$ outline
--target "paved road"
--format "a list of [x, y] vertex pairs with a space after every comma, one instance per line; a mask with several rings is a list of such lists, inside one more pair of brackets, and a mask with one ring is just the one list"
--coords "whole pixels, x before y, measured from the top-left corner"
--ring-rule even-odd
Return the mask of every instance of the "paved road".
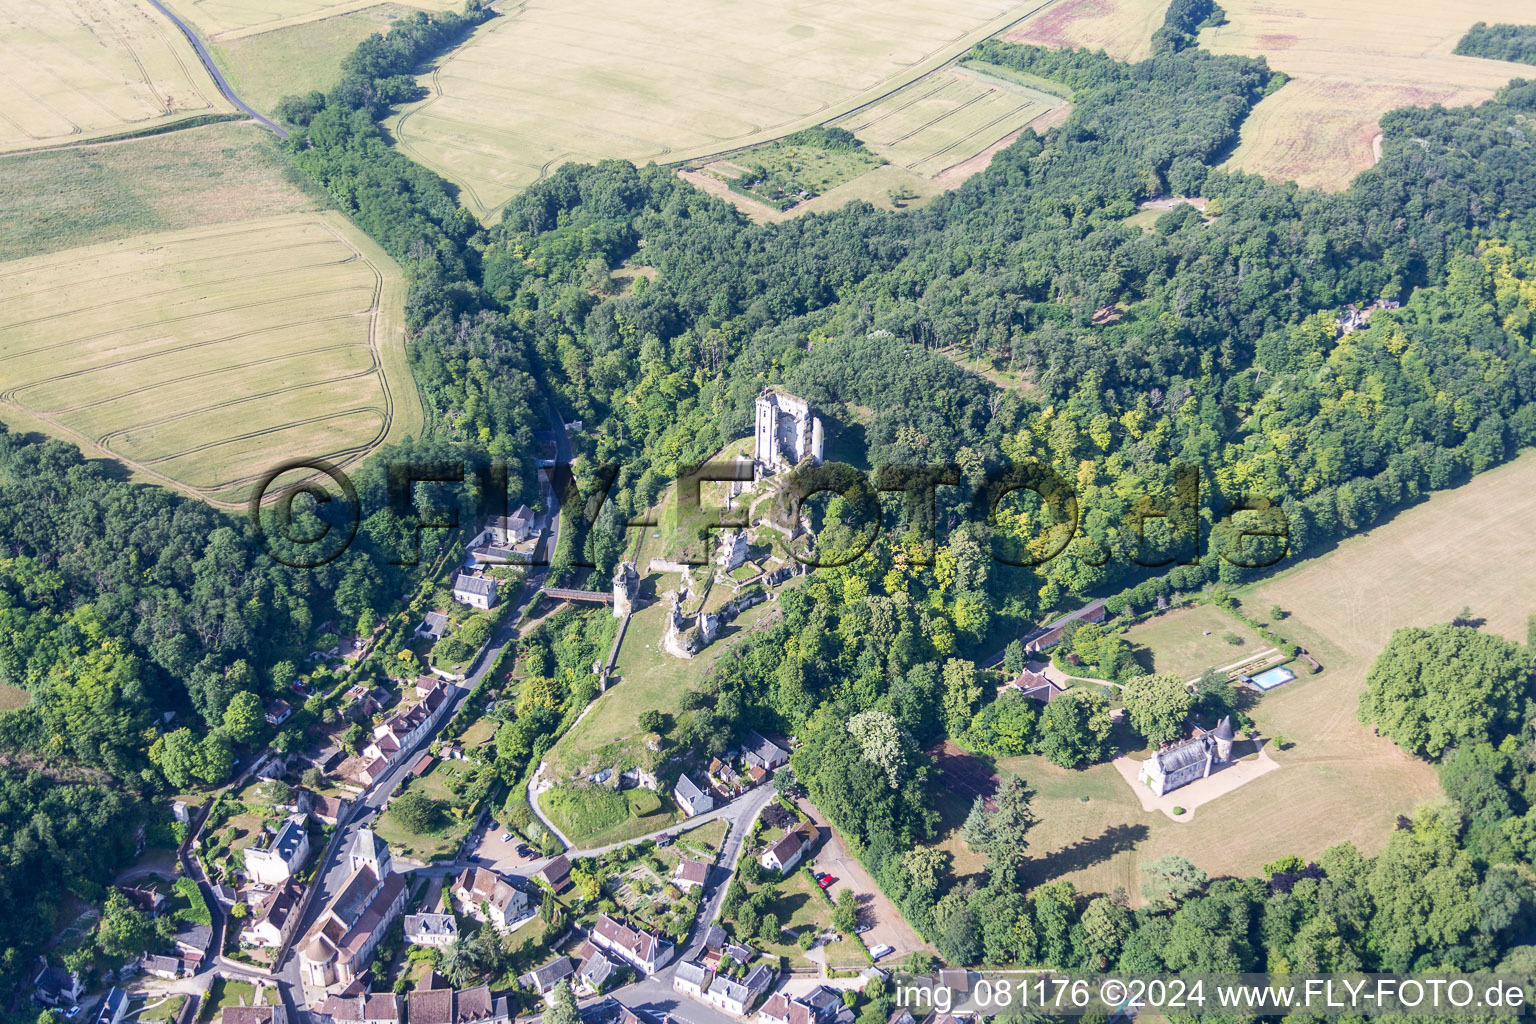
[[289, 132], [254, 109], [238, 96], [195, 31], [158, 0], [148, 0], [154, 7], [174, 23], [192, 44], [200, 59], [227, 99], [238, 108], [283, 139], [289, 138]]
[[[516, 604], [503, 618], [494, 635], [480, 653], [465, 680], [449, 686], [447, 707], [442, 712], [437, 729], [424, 736], [411, 751], [404, 752], [392, 769], [365, 792], [353, 818], [345, 825], [331, 862], [317, 868], [314, 883], [318, 888], [295, 934], [300, 937], [307, 933], [349, 877], [347, 855], [358, 831], [374, 821], [415, 759], [416, 752], [429, 746], [443, 727], [451, 721], [469, 694], [488, 672], [505, 646], [518, 635], [517, 623], [526, 607], [537, 595], [548, 570], [544, 567], [534, 567], [530, 571]], [[286, 983], [280, 986], [286, 1003], [293, 998], [289, 991], [300, 992], [296, 942], [278, 971]], [[568, 459], [571, 450], [561, 422], [551, 405], [546, 411], [562, 457]], [[552, 496], [550, 551], [559, 538], [558, 497]], [[302, 1024], [302, 1018], [291, 1016], [291, 1020]]]

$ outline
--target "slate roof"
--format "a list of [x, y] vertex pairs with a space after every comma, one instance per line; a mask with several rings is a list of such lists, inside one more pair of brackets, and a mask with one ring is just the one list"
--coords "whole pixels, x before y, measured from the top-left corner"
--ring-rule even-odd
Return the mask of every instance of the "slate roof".
[[494, 595], [496, 584], [495, 579], [460, 574], [455, 581], [454, 587], [455, 591], [489, 598]]
[[673, 791], [691, 804], [706, 797], [705, 793], [683, 773], [679, 778]]
[[569, 957], [561, 956], [554, 960], [519, 978], [520, 983], [529, 984], [541, 991], [551, 987], [574, 973], [574, 966]]

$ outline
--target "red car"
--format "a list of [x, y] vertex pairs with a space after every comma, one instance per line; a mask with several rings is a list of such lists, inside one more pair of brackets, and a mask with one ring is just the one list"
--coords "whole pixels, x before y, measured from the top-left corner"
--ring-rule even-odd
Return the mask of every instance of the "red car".
[[822, 874], [817, 879], [819, 886], [825, 890], [837, 880], [830, 874]]

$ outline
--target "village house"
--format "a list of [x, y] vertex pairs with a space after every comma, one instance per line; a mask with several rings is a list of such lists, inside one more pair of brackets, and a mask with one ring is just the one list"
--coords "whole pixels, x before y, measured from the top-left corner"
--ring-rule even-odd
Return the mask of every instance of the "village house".
[[506, 997], [494, 998], [486, 985], [469, 989], [429, 988], [412, 991], [406, 997], [407, 1020], [415, 1024], [507, 1024], [510, 1018]]
[[442, 638], [447, 629], [448, 621], [447, 617], [444, 613], [436, 611], [429, 611], [424, 617], [422, 622], [415, 628], [414, 633], [416, 637], [429, 639], [435, 641]]
[[[446, 683], [433, 677], [437, 684], [412, 706], [398, 711], [384, 722], [374, 728], [372, 740], [364, 750], [364, 756], [371, 759], [367, 769], [370, 777], [365, 781], [371, 785], [402, 757], [403, 753], [415, 747], [434, 727], [448, 703]], [[383, 770], [374, 770], [382, 762]]]
[[184, 959], [195, 966], [200, 964], [206, 955], [212, 939], [212, 928], [208, 925], [183, 920], [178, 922], [173, 940]]
[[743, 744], [743, 756], [749, 765], [770, 772], [788, 763], [789, 752], [754, 731], [748, 733]]
[[166, 979], [173, 979], [183, 976], [185, 972], [181, 958], [158, 954], [143, 956], [141, 964], [144, 972], [154, 977]]
[[495, 604], [497, 597], [497, 581], [493, 578], [460, 572], [456, 575], [453, 587], [453, 597], [455, 601], [486, 611]]
[[288, 1024], [286, 1009], [281, 1003], [271, 1005], [239, 1006], [223, 1006], [221, 1013], [221, 1024]]
[[839, 992], [825, 985], [820, 985], [809, 992], [797, 997], [794, 1001], [808, 1008], [814, 1020], [822, 1024], [835, 1018], [839, 1011], [846, 1008]]
[[800, 1001], [791, 999], [783, 992], [772, 994], [764, 1003], [756, 1015], [757, 1024], [813, 1024], [816, 1018], [809, 1007]]
[[526, 893], [510, 884], [493, 872], [483, 867], [465, 868], [455, 880], [452, 894], [459, 900], [463, 912], [477, 920], [488, 923], [499, 932], [504, 933], [529, 914], [529, 901]]
[[620, 966], [604, 951], [589, 940], [583, 942], [577, 949], [574, 955], [578, 963], [575, 971], [576, 987], [579, 994], [593, 995], [598, 994]]
[[244, 855], [245, 873], [249, 880], [262, 885], [279, 886], [288, 881], [305, 863], [310, 853], [310, 845], [303, 813], [289, 817], [274, 833], [264, 833], [260, 841], [246, 848]]
[[315, 794], [311, 800], [310, 813], [323, 824], [330, 826], [337, 826], [350, 801], [338, 796], [330, 796]]
[[419, 1024], [452, 1024], [454, 1017], [454, 991], [450, 988], [428, 988], [415, 989], [406, 995], [407, 1020]]
[[332, 996], [311, 1008], [309, 1016], [327, 1018], [334, 1024], [401, 1024], [402, 1018], [403, 1002], [400, 996], [389, 992], [372, 993], [360, 991]]
[[681, 774], [675, 786], [673, 793], [674, 799], [689, 817], [708, 812], [714, 808], [714, 801], [712, 797], [693, 783], [686, 774]]
[[552, 1002], [554, 993], [561, 983], [574, 974], [574, 965], [569, 957], [559, 956], [550, 962], [518, 978], [518, 984], [523, 987], [537, 991], [548, 1003]]
[[281, 726], [291, 715], [293, 710], [286, 700], [279, 698], [269, 703], [266, 707], [264, 713], [264, 719], [270, 726]]
[[664, 965], [671, 955], [672, 944], [649, 933], [623, 924], [606, 914], [601, 914], [591, 930], [590, 939], [597, 947], [613, 952], [646, 975], [651, 974]]
[[123, 1018], [127, 1010], [129, 1001], [128, 992], [118, 987], [112, 986], [97, 1011], [95, 1024], [118, 1024]]
[[1059, 690], [1046, 675], [1027, 666], [1009, 685], [1020, 691], [1025, 697], [1041, 703], [1048, 703], [1060, 696], [1063, 691]]
[[373, 950], [404, 909], [407, 894], [404, 877], [394, 872], [387, 845], [368, 828], [358, 830], [348, 854], [349, 878], [320, 917], [299, 950], [299, 969], [306, 984], [319, 988], [349, 982], [367, 968]]
[[459, 931], [456, 917], [452, 914], [424, 913], [404, 916], [403, 931], [406, 942], [410, 945], [432, 947], [445, 947], [458, 939]]
[[1063, 616], [1023, 637], [1023, 645], [1026, 652], [1037, 653], [1045, 651], [1058, 644], [1068, 624], [1074, 621], [1080, 621], [1086, 623], [1103, 623], [1107, 617], [1106, 601], [1098, 600], [1075, 612]]
[[553, 893], [558, 894], [570, 885], [570, 860], [562, 853], [551, 860], [536, 873], [535, 877], [542, 881]]
[[536, 517], [527, 504], [521, 504], [511, 515], [490, 517], [480, 532], [470, 542], [468, 547], [472, 549], [490, 546], [505, 548], [521, 543], [529, 538], [536, 527]]
[[300, 902], [301, 892], [296, 886], [289, 884], [264, 900], [256, 914], [248, 919], [239, 932], [239, 940], [242, 945], [266, 948], [280, 948], [290, 936], [298, 923], [297, 908]]
[[707, 883], [710, 867], [706, 862], [685, 859], [678, 863], [672, 875], [672, 881], [679, 889], [686, 890], [703, 887]]
[[762, 854], [760, 862], [764, 868], [786, 874], [799, 863], [804, 853], [806, 845], [799, 831], [791, 830], [772, 845]]
[[746, 1016], [752, 1004], [772, 987], [778, 973], [766, 964], [760, 965], [739, 981], [717, 973], [703, 963], [696, 961], [687, 961], [679, 965], [674, 977], [674, 990], [714, 1006], [736, 1016]]
[[701, 1001], [713, 980], [713, 974], [702, 962], [690, 960], [679, 964], [674, 974], [673, 990]]

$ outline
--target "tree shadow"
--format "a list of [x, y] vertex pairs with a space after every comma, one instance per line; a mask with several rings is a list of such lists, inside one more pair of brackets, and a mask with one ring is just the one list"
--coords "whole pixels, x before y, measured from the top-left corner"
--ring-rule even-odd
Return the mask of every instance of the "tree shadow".
[[1061, 875], [1085, 869], [1132, 849], [1149, 835], [1149, 828], [1144, 824], [1112, 825], [1096, 837], [1081, 839], [1062, 849], [1032, 860], [1024, 865], [1022, 872], [1025, 882], [1030, 885], [1042, 884]]

